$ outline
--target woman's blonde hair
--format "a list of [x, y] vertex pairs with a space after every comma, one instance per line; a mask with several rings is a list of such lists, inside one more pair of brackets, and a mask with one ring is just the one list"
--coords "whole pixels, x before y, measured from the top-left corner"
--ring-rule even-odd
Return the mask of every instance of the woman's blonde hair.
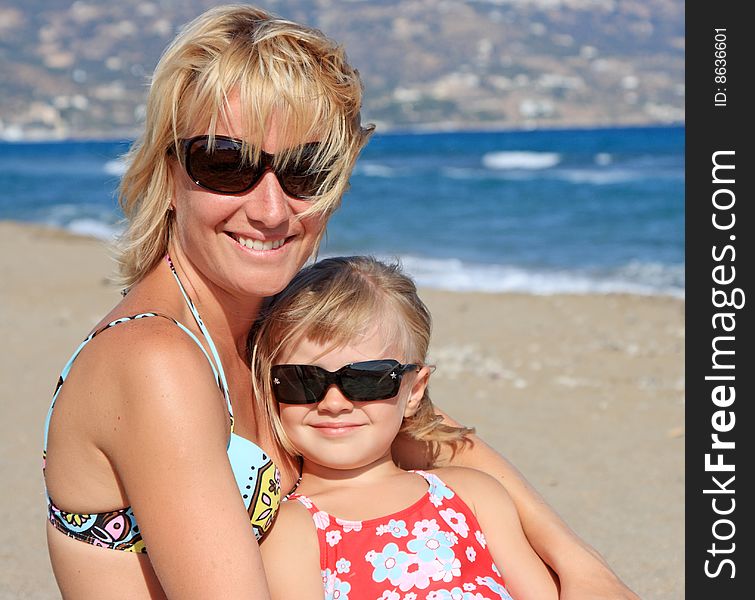
[[[368, 256], [326, 258], [301, 270], [285, 289], [267, 301], [253, 327], [250, 336], [253, 378], [256, 400], [261, 413], [267, 415], [282, 446], [293, 455], [299, 454], [285, 434], [280, 421], [277, 404], [273, 396], [270, 371], [284, 353], [300, 340], [306, 339], [334, 348], [341, 347], [379, 328], [383, 338], [392, 342], [402, 351], [405, 362], [426, 365], [432, 323], [430, 313], [418, 295], [414, 281], [402, 272], [399, 263], [387, 264]], [[453, 450], [466, 441], [471, 428], [447, 426], [436, 413], [427, 388], [415, 414], [405, 418], [400, 433], [428, 444], [429, 457], [436, 458], [443, 443], [449, 444]]]
[[[360, 126], [362, 84], [357, 71], [348, 64], [344, 50], [318, 30], [276, 17], [252, 6], [236, 4], [212, 8], [187, 25], [164, 52], [154, 72], [147, 102], [144, 131], [126, 156], [128, 167], [120, 183], [119, 202], [128, 224], [121, 238], [118, 258], [122, 282], [130, 286], [148, 273], [167, 251], [173, 220], [170, 208], [173, 189], [170, 160], [183, 160], [179, 150], [179, 140], [207, 132], [212, 138], [219, 124], [228, 124], [228, 99], [231, 94], [239, 94], [244, 145], [249, 160], [256, 160], [273, 113], [283, 125], [283, 145], [292, 145], [315, 140], [321, 143], [312, 169], [331, 172], [315, 200], [302, 217], [317, 213], [327, 217], [338, 207], [358, 155], [374, 128]], [[277, 165], [297, 158], [295, 147], [276, 154]]]

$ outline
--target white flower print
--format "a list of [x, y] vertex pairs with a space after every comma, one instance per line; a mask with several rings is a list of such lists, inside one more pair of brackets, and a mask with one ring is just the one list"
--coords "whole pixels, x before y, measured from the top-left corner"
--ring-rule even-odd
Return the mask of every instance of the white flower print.
[[476, 585], [473, 583], [464, 583], [463, 585], [463, 589], [466, 591], [472, 591], [476, 589]]
[[435, 519], [423, 520], [416, 522], [412, 530], [412, 535], [418, 538], [422, 538], [429, 537], [438, 532], [440, 528]]
[[351, 562], [344, 558], [340, 558], [336, 563], [336, 570], [339, 574], [346, 573], [350, 572]]
[[325, 535], [326, 541], [331, 547], [336, 545], [341, 539], [341, 535], [340, 531], [336, 530], [330, 530], [332, 531], [327, 531]]
[[479, 530], [475, 532], [475, 536], [477, 540], [484, 550], [485, 547], [486, 549], [486, 540], [484, 534], [480, 531]]
[[374, 550], [369, 550], [365, 555], [365, 559], [366, 561], [371, 563], [376, 555], [378, 553]]
[[423, 562], [417, 559], [416, 555], [411, 555], [412, 559], [406, 566], [401, 578], [398, 581], [399, 588], [403, 591], [407, 591], [413, 588], [424, 589], [429, 586], [431, 577], [433, 577], [437, 571], [438, 567], [437, 561], [433, 560], [428, 562]]
[[478, 576], [476, 580], [479, 585], [484, 586], [488, 588], [499, 596], [501, 600], [513, 600], [504, 586], [499, 583], [489, 576], [483, 577]]
[[455, 495], [453, 491], [444, 484], [438, 477], [433, 474], [428, 473], [424, 473], [430, 483], [429, 496], [430, 502], [436, 507], [443, 505], [443, 499], [446, 498], [450, 499]]
[[469, 531], [469, 527], [466, 522], [466, 516], [462, 513], [458, 512], [451, 508], [438, 511], [439, 513], [450, 527], [459, 535], [465, 538], [468, 536]]
[[474, 548], [470, 546], [469, 545], [466, 549], [466, 556], [470, 563], [474, 563], [476, 559], [476, 552]]
[[450, 561], [439, 562], [439, 569], [433, 576], [433, 581], [443, 581], [447, 583], [452, 581], [454, 577], [457, 577], [461, 575], [461, 564], [459, 560], [455, 558]]
[[330, 524], [330, 519], [329, 514], [323, 511], [319, 511], [313, 515], [313, 519], [317, 528], [325, 530]]
[[496, 565], [493, 563], [492, 565], [491, 563], [491, 568], [494, 573], [500, 577], [501, 577], [501, 574]]
[[400, 594], [394, 591], [388, 590], [387, 590], [383, 592], [383, 594], [376, 600], [400, 600]]
[[376, 527], [376, 533], [378, 536], [382, 536], [390, 531], [388, 525], [386, 524], [382, 524]]
[[343, 529], [345, 533], [352, 531], [356, 532], [361, 531], [362, 527], [362, 521], [352, 521], [336, 518], [335, 520]]
[[416, 600], [417, 596], [415, 593], [411, 592], [409, 593], [408, 593], [404, 596], [403, 600]]
[[446, 538], [451, 544], [452, 545], [456, 545], [458, 542], [458, 538], [454, 533], [450, 532], [443, 532], [446, 537]]
[[429, 498], [430, 501], [436, 508], [442, 505], [443, 501], [441, 497], [434, 495], [430, 494]]
[[305, 496], [298, 496], [297, 499], [301, 504], [308, 508], [312, 508], [313, 504], [309, 498]]

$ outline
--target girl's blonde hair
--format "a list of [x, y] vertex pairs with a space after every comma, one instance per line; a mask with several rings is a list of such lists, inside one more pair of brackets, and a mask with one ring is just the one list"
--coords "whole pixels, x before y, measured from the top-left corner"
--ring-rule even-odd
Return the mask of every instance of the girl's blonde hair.
[[[256, 400], [261, 413], [268, 415], [280, 443], [292, 455], [299, 454], [285, 434], [280, 421], [277, 404], [272, 393], [270, 370], [288, 348], [305, 338], [335, 349], [344, 346], [361, 336], [368, 335], [378, 327], [384, 339], [392, 341], [403, 353], [403, 361], [426, 366], [431, 330], [431, 314], [418, 295], [414, 281], [403, 273], [398, 263], [386, 264], [372, 257], [355, 256], [324, 259], [301, 270], [285, 289], [270, 299], [261, 311], [250, 333], [253, 378]], [[425, 443], [431, 459], [437, 458], [441, 444], [449, 444], [454, 451], [467, 440], [473, 429], [446, 425], [436, 413], [427, 388], [414, 416], [405, 418], [400, 433]]]
[[173, 190], [170, 160], [182, 160], [179, 140], [204, 133], [213, 137], [219, 124], [228, 125], [228, 99], [233, 94], [239, 95], [244, 146], [249, 160], [256, 160], [273, 113], [283, 125], [283, 146], [290, 146], [276, 155], [276, 166], [297, 158], [295, 145], [314, 140], [320, 142], [313, 170], [330, 172], [312, 206], [301, 217], [317, 213], [327, 217], [338, 207], [358, 155], [374, 128], [360, 126], [362, 84], [357, 71], [348, 64], [344, 50], [318, 30], [282, 19], [249, 5], [229, 5], [212, 8], [188, 24], [165, 51], [155, 69], [147, 102], [144, 131], [126, 156], [128, 166], [120, 185], [119, 202], [128, 224], [121, 238], [118, 258], [122, 282], [129, 286], [144, 277], [166, 253], [173, 223], [170, 207]]

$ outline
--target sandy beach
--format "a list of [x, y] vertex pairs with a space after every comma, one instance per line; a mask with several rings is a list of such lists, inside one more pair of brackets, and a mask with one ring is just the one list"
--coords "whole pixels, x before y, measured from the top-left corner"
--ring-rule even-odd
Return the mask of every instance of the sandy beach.
[[[433, 313], [435, 324], [430, 357], [438, 367], [430, 386], [434, 402], [465, 424], [475, 426], [484, 439], [509, 458], [566, 521], [604, 556], [621, 578], [645, 600], [684, 598], [684, 301], [675, 298], [620, 295], [533, 295], [461, 293], [422, 290], [422, 295]], [[0, 331], [4, 340], [0, 372], [0, 564], [0, 599], [59, 598], [49, 564], [44, 536], [45, 504], [41, 470], [43, 422], [60, 369], [87, 332], [118, 299], [120, 290], [111, 282], [115, 264], [102, 242], [32, 226], [0, 221]]]

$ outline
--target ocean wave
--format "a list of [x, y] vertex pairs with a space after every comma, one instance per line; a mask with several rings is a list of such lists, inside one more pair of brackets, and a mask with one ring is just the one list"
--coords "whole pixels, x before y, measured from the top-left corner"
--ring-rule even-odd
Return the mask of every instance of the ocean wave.
[[535, 172], [532, 170], [490, 170], [478, 168], [454, 167], [443, 167], [440, 171], [441, 175], [449, 179], [462, 180], [472, 180], [477, 182], [485, 180], [516, 181], [531, 181], [543, 178], [543, 173]]
[[597, 185], [606, 185], [636, 181], [640, 181], [652, 178], [653, 174], [646, 172], [624, 169], [591, 169], [560, 169], [549, 174], [551, 178], [562, 180], [571, 183]]
[[370, 162], [362, 162], [357, 164], [355, 171], [355, 173], [368, 177], [374, 177], [389, 178], [395, 176], [397, 171], [393, 168], [382, 164]]
[[557, 153], [547, 152], [513, 151], [498, 151], [485, 153], [482, 158], [482, 163], [486, 168], [496, 170], [524, 169], [525, 170], [537, 170], [550, 168], [558, 164], [561, 160], [561, 155]]
[[40, 223], [47, 226], [65, 230], [78, 235], [93, 237], [110, 242], [123, 231], [123, 226], [117, 222], [117, 215], [110, 207], [90, 204], [77, 204], [67, 203], [57, 205], [37, 214], [31, 221]]
[[[540, 295], [565, 294], [600, 294], [623, 293], [641, 295], [657, 295], [684, 298], [684, 265], [667, 265], [637, 262], [602, 272], [592, 272], [582, 269], [531, 269], [519, 266], [472, 263], [456, 259], [438, 259], [405, 255], [398, 257], [404, 268], [415, 280], [418, 286], [457, 292], [525, 293]], [[377, 256], [386, 261], [395, 260], [396, 256]]]
[[546, 170], [489, 170], [459, 167], [446, 167], [441, 169], [442, 176], [452, 179], [463, 180], [492, 180], [519, 181], [554, 180], [573, 184], [603, 186], [652, 180], [657, 181], [662, 180], [666, 181], [683, 180], [684, 175], [683, 170], [662, 169], [650, 170], [639, 170], [628, 168], [602, 166], [590, 168], [568, 168], [562, 167]]
[[71, 221], [64, 226], [65, 229], [75, 234], [85, 236], [92, 237], [109, 242], [114, 240], [116, 236], [120, 234], [122, 230], [119, 226], [109, 225], [99, 220], [91, 219], [76, 219]]
[[114, 159], [106, 162], [103, 167], [103, 171], [107, 174], [113, 176], [121, 177], [125, 173], [127, 166], [127, 162], [123, 159]]

